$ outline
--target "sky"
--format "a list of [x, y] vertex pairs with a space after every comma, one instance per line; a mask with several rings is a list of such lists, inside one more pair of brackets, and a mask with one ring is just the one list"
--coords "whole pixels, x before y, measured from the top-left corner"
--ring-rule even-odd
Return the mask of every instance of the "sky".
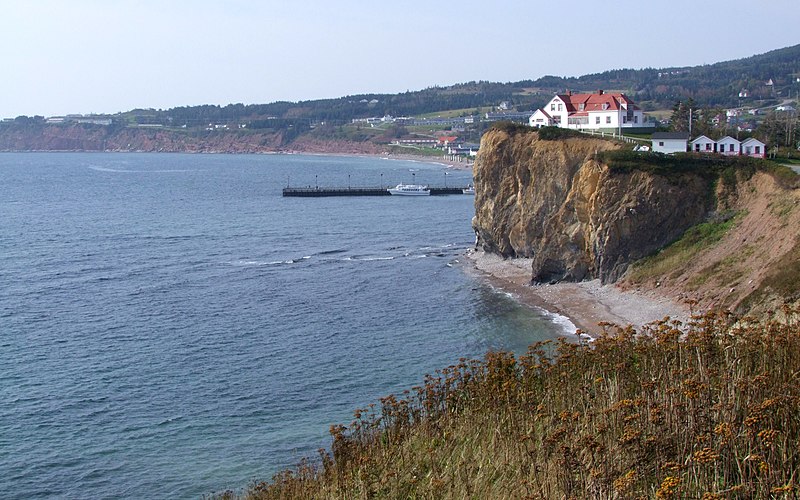
[[478, 80], [511, 82], [549, 75], [577, 76], [611, 69], [700, 65], [741, 58], [800, 43], [800, 0], [698, 0], [644, 1], [461, 0], [454, 2], [407, 0], [0, 0], [0, 117], [124, 112], [136, 108], [166, 109], [185, 105], [245, 103], [250, 104], [331, 98], [370, 93], [397, 93]]

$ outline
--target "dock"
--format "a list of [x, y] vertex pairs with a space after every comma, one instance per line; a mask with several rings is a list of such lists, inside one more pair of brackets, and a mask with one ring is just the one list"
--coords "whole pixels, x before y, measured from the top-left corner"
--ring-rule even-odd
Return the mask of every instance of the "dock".
[[[321, 187], [285, 187], [282, 192], [283, 197], [321, 197], [344, 196], [391, 196], [387, 187], [335, 187], [331, 188]], [[431, 196], [440, 195], [462, 195], [467, 186], [461, 187], [429, 187]]]

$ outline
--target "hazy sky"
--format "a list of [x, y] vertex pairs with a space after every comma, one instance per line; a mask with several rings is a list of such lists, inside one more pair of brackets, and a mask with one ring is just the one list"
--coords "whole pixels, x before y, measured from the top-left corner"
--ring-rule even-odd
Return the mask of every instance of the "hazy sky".
[[691, 0], [602, 2], [598, 0], [461, 0], [456, 2], [355, 0], [0, 0], [0, 117], [85, 113], [113, 113], [138, 108], [168, 108], [185, 105], [295, 101], [369, 93], [395, 93], [475, 80], [506, 82], [537, 78], [544, 75], [577, 76], [609, 69], [697, 65], [744, 57], [800, 43], [800, 0]]

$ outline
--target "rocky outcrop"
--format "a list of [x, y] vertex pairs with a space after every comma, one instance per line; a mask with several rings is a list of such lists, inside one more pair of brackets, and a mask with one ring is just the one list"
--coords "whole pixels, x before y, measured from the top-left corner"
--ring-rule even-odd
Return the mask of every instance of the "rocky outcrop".
[[[649, 168], [648, 164], [624, 168], [604, 163], [608, 151], [624, 148], [619, 143], [587, 136], [544, 141], [535, 131], [491, 130], [484, 135], [474, 169], [476, 193], [473, 226], [484, 249], [508, 257], [532, 258], [532, 282], [575, 281], [598, 278], [604, 283], [616, 283], [646, 291], [650, 289], [677, 299], [692, 299], [705, 306], [737, 307], [775, 299], [796, 298], [798, 290], [800, 247], [795, 229], [800, 225], [800, 191], [791, 172], [777, 175], [769, 164], [704, 169], [704, 159], [671, 160], [673, 168]], [[724, 233], [669, 260], [651, 259], [674, 241], [684, 238], [690, 227], [736, 214], [736, 223], [726, 226]], [[632, 264], [641, 267], [643, 262], [652, 267], [631, 277]]]
[[508, 256], [533, 258], [533, 281], [583, 280], [596, 277], [605, 282], [615, 282], [633, 261], [649, 254], [679, 237], [688, 228], [702, 221], [714, 208], [710, 190], [714, 188], [707, 178], [690, 174], [669, 178], [644, 172], [616, 173], [595, 159], [598, 152], [619, 148], [614, 142], [588, 137], [550, 141], [540, 140], [535, 132], [511, 134], [501, 131], [493, 131], [485, 135], [474, 169], [476, 189], [476, 213], [473, 224], [485, 249]]

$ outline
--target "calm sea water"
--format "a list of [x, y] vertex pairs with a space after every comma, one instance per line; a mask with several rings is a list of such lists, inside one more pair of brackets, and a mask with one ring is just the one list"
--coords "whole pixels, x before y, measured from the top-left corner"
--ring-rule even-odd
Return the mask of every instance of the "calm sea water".
[[470, 173], [427, 164], [376, 159], [310, 156], [0, 153], [0, 498], [193, 498], [265, 478], [328, 445], [328, 425], [350, 422], [353, 410], [420, 383], [425, 374], [457, 362], [460, 357], [481, 357], [489, 348], [522, 352], [529, 343], [564, 333], [549, 315], [526, 309], [464, 272], [457, 261], [472, 242], [472, 196], [282, 199], [284, 185], [369, 186], [410, 182], [457, 185], [470, 183]]

